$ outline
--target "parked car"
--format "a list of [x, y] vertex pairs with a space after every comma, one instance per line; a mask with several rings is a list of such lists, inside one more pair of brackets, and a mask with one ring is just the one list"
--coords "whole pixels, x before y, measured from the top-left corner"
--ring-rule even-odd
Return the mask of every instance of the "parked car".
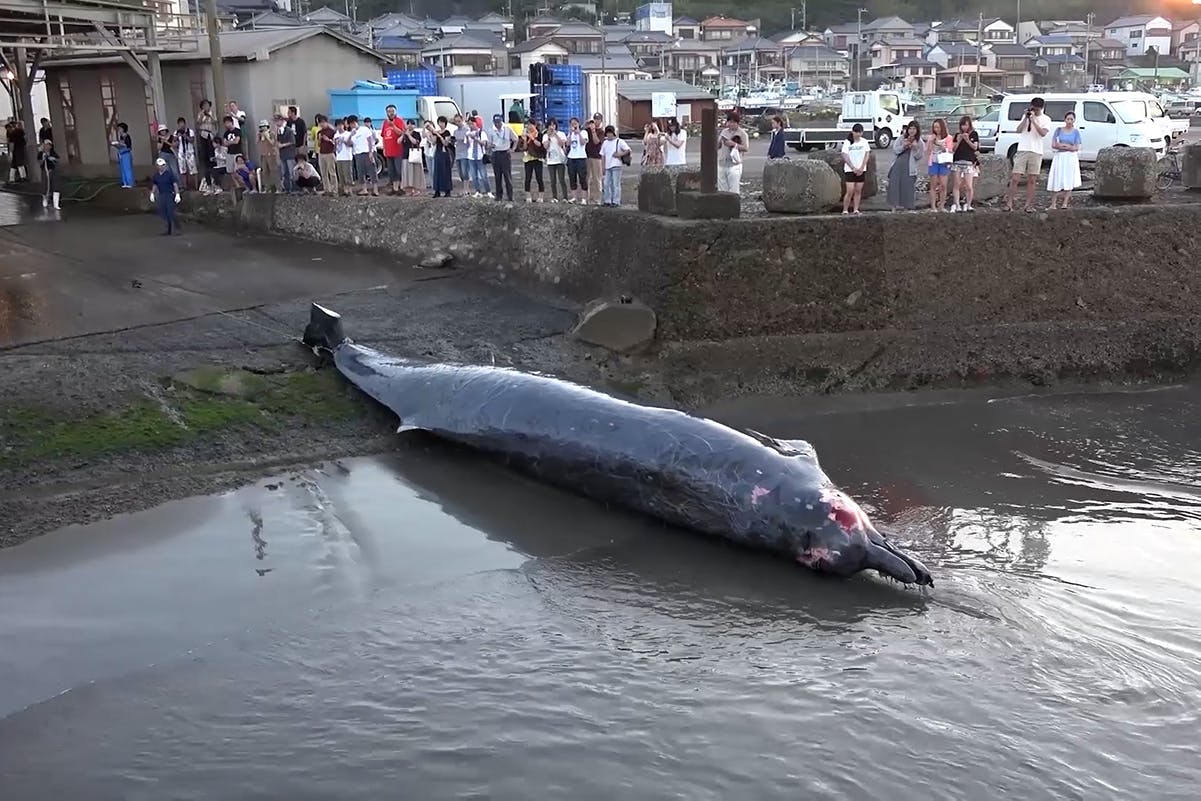
[[974, 127], [979, 137], [980, 152], [994, 152], [996, 144], [997, 136], [1000, 126], [1000, 108], [998, 105], [974, 121]]
[[[1048, 161], [1053, 154], [1050, 144], [1051, 137], [1067, 112], [1074, 112], [1082, 139], [1079, 155], [1080, 162], [1095, 162], [1100, 150], [1109, 147], [1136, 147], [1153, 149], [1157, 158], [1164, 158], [1170, 136], [1150, 114], [1145, 94], [1133, 92], [1082, 93], [1049, 93], [1038, 95], [1045, 100], [1045, 112], [1052, 122], [1044, 140], [1044, 156]], [[1000, 128], [996, 136], [995, 151], [1004, 154], [1012, 161], [1017, 149], [1019, 136], [1016, 130], [1035, 94], [1008, 95], [1004, 100], [999, 113]]]

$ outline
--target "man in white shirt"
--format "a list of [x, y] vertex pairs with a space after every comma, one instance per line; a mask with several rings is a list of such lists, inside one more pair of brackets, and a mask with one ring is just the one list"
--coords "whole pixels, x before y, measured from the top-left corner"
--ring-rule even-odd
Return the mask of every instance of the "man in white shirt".
[[629, 156], [630, 150], [629, 146], [617, 136], [614, 126], [606, 126], [604, 130], [605, 139], [602, 143], [600, 152], [603, 168], [602, 205], [613, 207], [621, 205], [621, 184], [623, 168], [625, 164], [625, 158]]
[[364, 125], [360, 125], [356, 116], [352, 115], [347, 119], [351, 130], [351, 143], [354, 165], [359, 182], [359, 187], [358, 195], [378, 195], [375, 179], [375, 165], [372, 156], [375, 135], [371, 128]]
[[1044, 138], [1051, 129], [1051, 120], [1044, 112], [1044, 102], [1042, 98], [1034, 97], [1025, 112], [1017, 128], [1019, 138], [1005, 207], [1007, 211], [1012, 211], [1018, 184], [1024, 175], [1026, 179], [1026, 212], [1034, 212], [1034, 194], [1041, 170], [1044, 153]]
[[511, 153], [516, 147], [516, 136], [510, 127], [504, 123], [502, 116], [498, 114], [493, 116], [493, 125], [488, 131], [487, 145], [492, 163], [496, 183], [495, 192], [495, 200], [502, 201], [502, 192], [511, 203], [513, 197], [511, 174]]

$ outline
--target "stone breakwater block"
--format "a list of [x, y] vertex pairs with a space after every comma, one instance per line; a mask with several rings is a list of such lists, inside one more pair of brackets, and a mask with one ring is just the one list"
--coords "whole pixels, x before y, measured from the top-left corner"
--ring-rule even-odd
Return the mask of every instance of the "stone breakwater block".
[[656, 169], [645, 170], [641, 175], [638, 186], [638, 207], [640, 211], [654, 214], [672, 216], [676, 213], [675, 189], [673, 185], [672, 175], [664, 170]]
[[741, 198], [739, 194], [726, 192], [703, 193], [698, 191], [677, 192], [676, 201], [677, 216], [683, 219], [737, 219], [741, 212]]
[[768, 161], [764, 168], [762, 191], [762, 199], [766, 210], [770, 212], [800, 214], [826, 212], [840, 202], [842, 189], [837, 176], [819, 160], [786, 158]]
[[616, 301], [605, 299], [593, 300], [581, 313], [579, 321], [572, 332], [573, 336], [582, 341], [621, 353], [629, 352], [651, 342], [654, 338], [657, 325], [656, 315], [650, 307], [635, 299], [623, 298]]
[[701, 175], [699, 171], [695, 170], [682, 170], [676, 173], [675, 186], [677, 195], [682, 192], [699, 192], [701, 189]]
[[1096, 198], [1127, 200], [1149, 200], [1156, 192], [1159, 167], [1154, 151], [1148, 148], [1108, 147], [1100, 150], [1095, 165], [1093, 194]]
[[1182, 182], [1186, 189], [1201, 189], [1201, 144], [1188, 144], [1183, 147], [1181, 156]]
[[979, 175], [974, 184], [974, 193], [977, 201], [989, 200], [1001, 196], [1006, 192], [1010, 178], [1011, 168], [1009, 161], [1004, 155], [988, 153], [979, 155]]
[[[835, 173], [840, 183], [840, 198], [845, 189], [845, 173], [843, 168], [844, 164], [841, 152], [837, 150], [810, 151], [808, 158], [825, 162]], [[869, 198], [879, 193], [879, 183], [877, 175], [877, 168], [875, 154], [870, 152], [866, 171], [862, 198]]]

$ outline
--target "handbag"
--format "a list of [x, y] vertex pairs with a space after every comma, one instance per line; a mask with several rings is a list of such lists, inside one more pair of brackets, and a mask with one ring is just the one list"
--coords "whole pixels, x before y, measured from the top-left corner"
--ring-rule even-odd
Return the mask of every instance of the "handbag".
[[939, 164], [948, 164], [953, 162], [953, 154], [948, 152], [943, 152], [936, 154], [936, 162]]
[[422, 164], [423, 162], [421, 149], [417, 146], [410, 145], [408, 152], [407, 159], [406, 159], [408, 163]]

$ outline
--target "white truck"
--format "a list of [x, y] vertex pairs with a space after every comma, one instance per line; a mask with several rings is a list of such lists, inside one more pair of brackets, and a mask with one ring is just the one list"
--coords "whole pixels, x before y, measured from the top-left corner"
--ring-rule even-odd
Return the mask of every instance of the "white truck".
[[785, 142], [798, 151], [822, 147], [830, 147], [846, 138], [855, 124], [862, 124], [865, 138], [873, 142], [877, 148], [886, 149], [905, 126], [915, 119], [908, 107], [908, 98], [903, 92], [895, 90], [877, 90], [846, 93], [843, 97], [841, 113], [834, 128], [788, 128], [785, 132]]

